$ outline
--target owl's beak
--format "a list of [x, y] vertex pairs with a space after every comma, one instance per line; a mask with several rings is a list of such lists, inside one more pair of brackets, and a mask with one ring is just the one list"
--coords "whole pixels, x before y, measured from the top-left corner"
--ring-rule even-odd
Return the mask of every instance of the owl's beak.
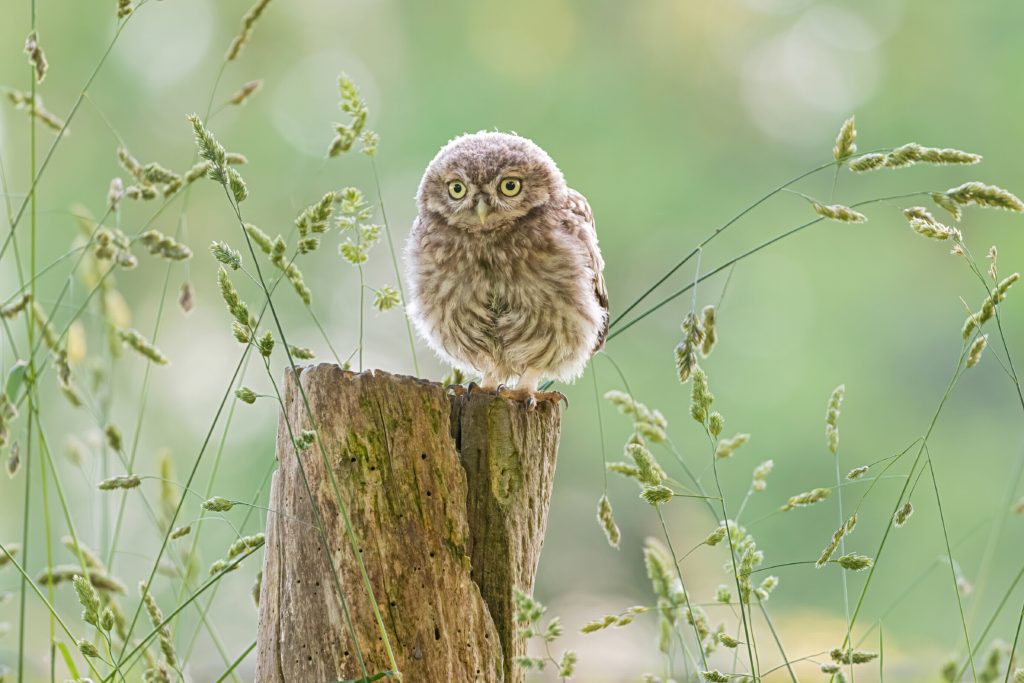
[[491, 209], [483, 197], [481, 197], [476, 204], [476, 213], [482, 227], [485, 223], [486, 219], [489, 214]]

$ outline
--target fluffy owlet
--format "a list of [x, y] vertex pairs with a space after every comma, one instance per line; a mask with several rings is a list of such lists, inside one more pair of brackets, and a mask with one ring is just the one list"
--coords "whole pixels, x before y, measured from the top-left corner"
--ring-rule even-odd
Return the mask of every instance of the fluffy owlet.
[[603, 346], [608, 327], [608, 302], [593, 216], [585, 197], [567, 186], [560, 170], [545, 151], [525, 137], [495, 132], [482, 132], [460, 136], [443, 147], [425, 170], [417, 195], [418, 214], [405, 250], [411, 289], [408, 311], [420, 334], [441, 357], [461, 370], [482, 375], [482, 389], [494, 390], [513, 381], [531, 403], [541, 378], [569, 381], [579, 377], [591, 356]]

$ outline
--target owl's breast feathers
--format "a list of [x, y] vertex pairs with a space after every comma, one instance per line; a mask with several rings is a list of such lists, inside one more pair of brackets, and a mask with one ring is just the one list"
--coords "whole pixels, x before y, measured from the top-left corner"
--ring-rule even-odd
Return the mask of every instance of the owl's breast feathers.
[[414, 322], [434, 348], [450, 359], [477, 369], [495, 368], [499, 376], [518, 375], [532, 367], [559, 379], [577, 378], [589, 358], [602, 347], [608, 331], [608, 299], [602, 272], [604, 265], [597, 242], [592, 213], [583, 195], [568, 189], [558, 202], [538, 208], [505, 229], [473, 233], [448, 225], [443, 217], [426, 212], [417, 219], [408, 251], [413, 298], [411, 312]]

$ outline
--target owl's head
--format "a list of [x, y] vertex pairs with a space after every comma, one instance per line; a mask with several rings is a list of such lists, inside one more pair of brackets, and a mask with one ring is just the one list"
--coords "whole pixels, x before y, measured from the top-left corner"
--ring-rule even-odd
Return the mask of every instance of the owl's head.
[[425, 210], [440, 216], [451, 226], [473, 232], [491, 231], [510, 227], [519, 219], [564, 195], [566, 188], [563, 176], [549, 155], [529, 139], [513, 134], [482, 131], [457, 137], [443, 147], [429, 165], [420, 184], [417, 199], [421, 213]]

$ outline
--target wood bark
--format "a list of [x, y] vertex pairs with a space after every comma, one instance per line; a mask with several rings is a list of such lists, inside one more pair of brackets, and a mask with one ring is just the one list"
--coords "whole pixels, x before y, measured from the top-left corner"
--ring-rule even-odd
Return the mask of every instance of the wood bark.
[[[514, 621], [513, 588], [531, 593], [544, 535], [559, 440], [560, 404], [544, 399], [531, 411], [521, 402], [482, 393], [451, 395], [439, 384], [377, 371], [353, 373], [329, 363], [286, 372], [277, 446], [278, 467], [272, 485], [259, 615], [256, 680], [262, 683], [322, 683], [360, 679], [392, 668], [338, 499], [340, 494], [397, 664], [405, 682], [441, 682], [522, 683], [524, 676], [514, 659], [526, 651]], [[303, 450], [294, 446], [296, 436], [316, 425], [320, 441]]]

